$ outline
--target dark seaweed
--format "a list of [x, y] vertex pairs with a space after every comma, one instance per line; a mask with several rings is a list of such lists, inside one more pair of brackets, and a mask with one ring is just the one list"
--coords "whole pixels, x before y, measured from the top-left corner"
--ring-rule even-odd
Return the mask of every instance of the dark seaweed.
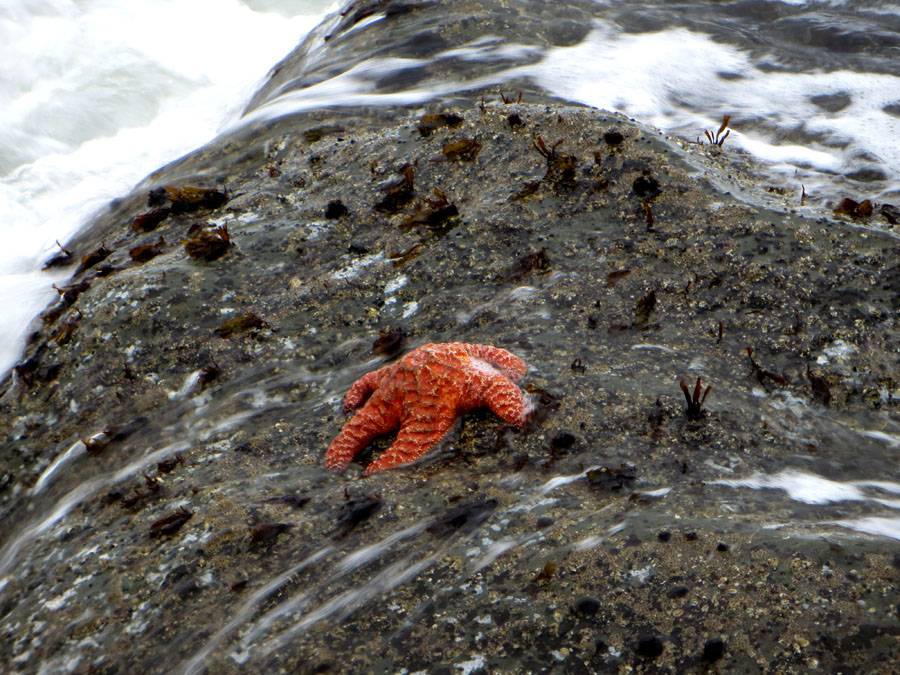
[[193, 513], [182, 506], [176, 511], [168, 516], [154, 522], [150, 527], [150, 535], [153, 539], [171, 535], [175, 533], [192, 517]]
[[428, 526], [427, 531], [438, 538], [445, 538], [458, 531], [463, 534], [469, 534], [489, 518], [498, 505], [498, 501], [494, 499], [476, 500], [448, 509]]

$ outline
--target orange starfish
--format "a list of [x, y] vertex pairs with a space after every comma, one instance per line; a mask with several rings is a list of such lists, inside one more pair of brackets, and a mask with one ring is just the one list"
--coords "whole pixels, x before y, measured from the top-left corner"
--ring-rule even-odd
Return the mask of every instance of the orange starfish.
[[486, 345], [460, 343], [426, 344], [412, 351], [397, 362], [368, 373], [353, 384], [344, 400], [344, 410], [349, 411], [364, 405], [344, 426], [327, 451], [325, 462], [327, 470], [344, 471], [353, 458], [375, 438], [399, 428], [396, 441], [365, 469], [365, 475], [407, 464], [424, 454], [450, 430], [458, 416], [478, 407], [487, 407], [509, 424], [522, 427], [530, 408], [525, 396], [515, 383], [527, 371], [524, 362], [506, 350]]

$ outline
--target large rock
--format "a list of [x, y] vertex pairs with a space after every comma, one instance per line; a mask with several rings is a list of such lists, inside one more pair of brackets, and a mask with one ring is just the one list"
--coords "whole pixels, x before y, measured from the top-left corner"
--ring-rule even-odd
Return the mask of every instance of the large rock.
[[[18, 369], [1, 386], [0, 644], [10, 670], [120, 672], [402, 672], [592, 672], [627, 667], [697, 672], [714, 664], [729, 671], [888, 670], [896, 660], [898, 564], [891, 543], [820, 523], [867, 516], [872, 501], [846, 501], [832, 509], [766, 492], [739, 492], [719, 481], [784, 476], [800, 470], [839, 482], [896, 475], [895, 460], [881, 437], [859, 431], [896, 425], [897, 265], [893, 238], [799, 215], [745, 172], [747, 161], [706, 146], [687, 146], [619, 116], [558, 102], [526, 89], [522, 102], [504, 103], [494, 90], [475, 90], [417, 107], [310, 112], [261, 125], [222, 140], [159, 172], [99, 217], [74, 244], [79, 259], [105, 245], [107, 257], [72, 276], [73, 290], [43, 316]], [[416, 466], [362, 479], [360, 463], [341, 476], [323, 471], [323, 453], [345, 419], [338, 404], [354, 379], [414, 345], [449, 341], [494, 344], [519, 354], [531, 368], [524, 381], [538, 408], [526, 430], [514, 431], [486, 412], [468, 414], [435, 453]], [[679, 381], [693, 391], [698, 375], [713, 387], [703, 405], [688, 410]], [[412, 193], [392, 188], [406, 175]]]

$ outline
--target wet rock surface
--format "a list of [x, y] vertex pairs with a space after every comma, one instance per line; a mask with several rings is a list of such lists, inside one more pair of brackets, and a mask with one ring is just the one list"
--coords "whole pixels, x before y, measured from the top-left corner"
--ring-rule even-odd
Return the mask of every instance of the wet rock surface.
[[[804, 217], [753, 182], [741, 159], [707, 146], [686, 146], [616, 115], [545, 99], [530, 90], [508, 105], [493, 91], [476, 91], [413, 108], [311, 113], [264, 125], [164, 168], [108, 211], [71, 246], [78, 261], [102, 247], [109, 253], [73, 275], [70, 294], [40, 320], [20, 365], [0, 386], [0, 645], [13, 671], [268, 672], [799, 672], [807, 670], [888, 672], [897, 659], [899, 563], [892, 540], [858, 534], [834, 523], [880, 513], [869, 500], [842, 502], [831, 510], [769, 490], [741, 491], [720, 481], [801, 468], [834, 481], [896, 480], [896, 458], [884, 440], [860, 430], [897, 428], [897, 239], [830, 219]], [[391, 440], [383, 438], [342, 476], [324, 472], [323, 453], [345, 419], [339, 402], [355, 378], [421, 343], [452, 341], [494, 344], [517, 353], [531, 367], [523, 382], [537, 406], [531, 424], [520, 433], [482, 410], [467, 415], [434, 454], [415, 466], [362, 479], [362, 467]], [[173, 213], [143, 231], [160, 186], [216, 190], [228, 199]], [[452, 113], [463, 121], [420, 133], [422, 115]], [[460, 162], [443, 150], [466, 139], [478, 142], [479, 150]], [[691, 415], [688, 404], [698, 376], [713, 389]], [[195, 257], [186, 243], [199, 236], [216, 254]], [[141, 244], [155, 246], [150, 258], [129, 256]]]

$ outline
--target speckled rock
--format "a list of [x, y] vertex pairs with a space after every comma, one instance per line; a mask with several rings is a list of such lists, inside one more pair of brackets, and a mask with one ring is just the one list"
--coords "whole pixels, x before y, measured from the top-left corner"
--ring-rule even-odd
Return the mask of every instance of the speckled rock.
[[[619, 116], [526, 94], [521, 102], [504, 104], [493, 91], [475, 91], [421, 107], [310, 113], [251, 129], [161, 170], [99, 217], [73, 244], [79, 258], [104, 245], [111, 253], [70, 280], [85, 287], [39, 321], [19, 368], [0, 386], [0, 646], [12, 671], [171, 672], [625, 672], [886, 672], [897, 659], [899, 568], [895, 543], [824, 523], [867, 514], [868, 502], [845, 502], [826, 512], [775, 490], [739, 492], [721, 480], [800, 467], [836, 481], [896, 475], [896, 460], [883, 441], [858, 432], [897, 420], [897, 243], [891, 236], [808, 215], [756, 182], [747, 159], [679, 142]], [[511, 429], [488, 413], [472, 412], [424, 463], [362, 479], [367, 453], [342, 476], [324, 472], [323, 454], [344, 421], [339, 402], [354, 379], [417, 344], [453, 341], [494, 344], [519, 354], [531, 368], [523, 381], [538, 409], [525, 431]], [[137, 217], [161, 207], [164, 186], [196, 186], [226, 194], [226, 203], [173, 211], [149, 233], [131, 227]], [[189, 255], [183, 242], [197, 236], [197, 226], [223, 241], [208, 260]], [[690, 415], [679, 381], [692, 391], [699, 375], [711, 393]], [[468, 162], [449, 157], [443, 149], [465, 139], [481, 146]], [[420, 133], [422, 115], [448, 112], [463, 120]], [[128, 251], [163, 237], [157, 256], [134, 261]]]

